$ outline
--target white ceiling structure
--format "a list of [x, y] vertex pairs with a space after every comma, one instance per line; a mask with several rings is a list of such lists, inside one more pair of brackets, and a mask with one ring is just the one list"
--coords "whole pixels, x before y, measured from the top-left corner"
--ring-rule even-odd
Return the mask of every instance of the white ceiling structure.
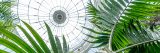
[[[87, 8], [87, 2], [88, 4], [89, 0], [16, 0], [15, 4], [12, 9], [15, 15], [17, 15], [18, 19], [18, 20], [15, 21], [18, 23], [22, 26], [25, 27], [23, 23], [19, 20], [22, 20], [28, 23], [40, 34], [43, 39], [48, 45], [50, 48], [47, 31], [45, 27], [44, 22], [45, 22], [50, 26], [53, 33], [53, 34], [57, 36], [61, 39], [62, 39], [62, 35], [64, 35], [69, 45], [71, 51], [74, 51], [74, 53], [91, 53], [100, 52], [96, 49], [98, 48], [94, 48], [88, 49], [93, 45], [83, 40], [87, 40], [90, 38], [83, 34], [83, 33], [87, 34], [91, 34], [92, 33], [87, 30], [81, 27], [93, 28], [92, 24], [88, 22], [90, 17], [87, 16], [87, 11], [86, 6]], [[21, 31], [17, 28], [17, 34], [19, 34], [22, 39], [23, 39], [29, 43], [29, 42]], [[3, 49], [11, 52], [12, 53], [16, 53], [12, 51], [3, 46], [0, 46], [0, 48], [5, 48]], [[96, 5], [97, 0], [95, 0], [94, 4], [95, 3]], [[63, 41], [61, 40], [60, 40], [61, 42]], [[10, 0], [5, 0], [8, 1]]]
[[[63, 34], [66, 37], [67, 41], [68, 45], [69, 43], [70, 50], [77, 52], [87, 52], [84, 50], [88, 50], [88, 49], [91, 45], [90, 43], [83, 41], [88, 39], [88, 37], [82, 33], [90, 34], [88, 33], [91, 33], [83, 28], [82, 27], [82, 26], [90, 28], [92, 28], [91, 23], [89, 23], [88, 19], [90, 18], [87, 15], [86, 7], [88, 2], [88, 0], [18, 0], [13, 8], [13, 9], [16, 15], [18, 15], [19, 19], [24, 21], [30, 24], [41, 36], [48, 45], [49, 45], [49, 43], [47, 31], [45, 27], [44, 22], [46, 22], [51, 28], [53, 32], [53, 34], [57, 36], [61, 39]], [[24, 35], [21, 34], [23, 34], [18, 28], [17, 30], [20, 35], [24, 40], [28, 41]], [[96, 52], [94, 51], [89, 51], [89, 53]], [[20, 24], [22, 26], [24, 26], [21, 21]], [[94, 48], [93, 50], [95, 50]]]

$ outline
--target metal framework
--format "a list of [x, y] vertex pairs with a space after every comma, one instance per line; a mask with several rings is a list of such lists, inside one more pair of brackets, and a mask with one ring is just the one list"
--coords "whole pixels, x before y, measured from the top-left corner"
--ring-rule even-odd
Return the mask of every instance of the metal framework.
[[[53, 32], [53, 34], [57, 36], [61, 39], [63, 34], [66, 37], [67, 41], [68, 45], [69, 43], [70, 50], [74, 51], [76, 53], [85, 53], [89, 51], [89, 53], [97, 52], [97, 50], [98, 49], [94, 48], [90, 50], [89, 48], [93, 45], [89, 43], [84, 41], [89, 39], [90, 38], [83, 34], [90, 34], [92, 33], [87, 30], [83, 29], [82, 26], [85, 27], [91, 28], [93, 27], [89, 21], [89, 16], [88, 18], [86, 8], [88, 0], [18, 0], [14, 3], [16, 4], [11, 8], [13, 11], [18, 17], [19, 18], [15, 21], [18, 23], [22, 26], [24, 26], [20, 20], [22, 20], [29, 23], [41, 36], [46, 43], [47, 43], [50, 48], [52, 46], [49, 46], [49, 42], [47, 34], [47, 31], [45, 27], [44, 22], [46, 22], [51, 28]], [[14, 33], [21, 35], [20, 36], [20, 37], [29, 43], [28, 41], [22, 32], [18, 29], [15, 29], [18, 31]], [[0, 48], [1, 48], [8, 51], [12, 53], [13, 51], [3, 46], [0, 46]]]
[[[63, 34], [66, 38], [71, 50], [78, 52], [84, 50], [88, 50], [90, 43], [83, 41], [89, 38], [82, 33], [84, 33], [88, 34], [90, 32], [88, 31], [83, 29], [82, 26], [91, 28], [90, 23], [89, 24], [86, 11], [86, 7], [88, 0], [18, 0], [16, 6], [13, 8], [18, 10], [13, 11], [19, 16], [19, 19], [27, 22], [32, 26], [39, 32], [41, 36], [45, 41], [48, 45], [48, 43], [47, 33], [44, 23], [45, 21], [51, 28], [54, 34], [60, 38], [62, 38], [62, 36]], [[16, 30], [20, 33], [18, 34], [22, 34], [23, 33], [19, 31], [21, 30]], [[24, 39], [27, 39], [22, 35], [20, 36]], [[22, 26], [24, 25], [20, 22]], [[87, 46], [88, 48], [85, 47]]]

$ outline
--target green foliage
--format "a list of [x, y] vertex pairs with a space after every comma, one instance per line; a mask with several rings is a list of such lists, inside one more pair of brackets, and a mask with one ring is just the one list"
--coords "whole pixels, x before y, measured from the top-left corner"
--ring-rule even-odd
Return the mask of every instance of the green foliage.
[[2, 50], [0, 50], [0, 53], [9, 53], [9, 52]]
[[[97, 40], [90, 43], [95, 43], [100, 44], [99, 47], [102, 46], [109, 44], [108, 45], [111, 52], [119, 52], [123, 51], [128, 53], [135, 53], [139, 52], [144, 53], [159, 53], [160, 47], [159, 43], [160, 43], [158, 40], [160, 39], [159, 34], [157, 36], [153, 35], [155, 31], [152, 30], [155, 28], [149, 28], [149, 26], [152, 26], [147, 23], [148, 22], [152, 20], [157, 14], [153, 12], [156, 12], [160, 10], [160, 0], [102, 0], [100, 4], [98, 6], [94, 6], [91, 2], [89, 3], [87, 9], [88, 7], [88, 13], [92, 18], [90, 21], [91, 23], [97, 27], [97, 28], [101, 30], [99, 31], [87, 28], [86, 29], [94, 33], [100, 35], [97, 37], [99, 37], [103, 36], [104, 38], [98, 38], [92, 35], [86, 35], [92, 38], [96, 39]], [[98, 41], [101, 40], [103, 39], [103, 41]], [[156, 37], [158, 38], [155, 38]]]
[[13, 4], [9, 1], [4, 1], [6, 2], [0, 2], [0, 27], [4, 28], [10, 31], [14, 29], [12, 28], [16, 27], [13, 25], [13, 21], [15, 17], [13, 15], [11, 8]]
[[[24, 24], [32, 34], [28, 34], [30, 33], [28, 32], [22, 27], [18, 25], [18, 26], [20, 29], [25, 35], [31, 44], [30, 46], [27, 42], [22, 39], [17, 36], [19, 35], [16, 35], [11, 32], [10, 32], [7, 30], [3, 28], [0, 28], [0, 33], [1, 33], [7, 37], [8, 39], [1, 38], [0, 40], [0, 44], [1, 44], [14, 51], [17, 53], [51, 53], [53, 51], [55, 53], [67, 53], [69, 52], [69, 48], [68, 48], [64, 35], [63, 38], [63, 47], [61, 44], [58, 37], [54, 36], [51, 31], [50, 27], [45, 23], [48, 33], [49, 41], [50, 39], [50, 44], [52, 47], [52, 49], [49, 48], [40, 36], [30, 25], [23, 21], [22, 21]], [[2, 52], [4, 52], [3, 49]], [[34, 47], [31, 47], [32, 46]]]

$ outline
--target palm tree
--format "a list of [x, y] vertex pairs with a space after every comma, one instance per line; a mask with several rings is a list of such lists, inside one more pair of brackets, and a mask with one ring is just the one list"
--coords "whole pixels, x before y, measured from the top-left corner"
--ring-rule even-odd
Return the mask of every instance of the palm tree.
[[96, 34], [98, 34], [98, 36], [96, 36], [89, 34], [85, 34], [88, 36], [96, 40], [92, 41], [88, 41], [90, 40], [87, 41], [91, 43], [100, 44], [96, 46], [93, 47], [99, 47], [103, 46], [104, 47], [108, 46], [107, 48], [109, 49], [108, 52], [113, 53], [123, 52], [126, 53], [160, 53], [160, 41], [159, 43], [160, 38], [159, 27], [160, 15], [156, 13], [160, 13], [160, 0], [101, 0], [100, 4], [97, 5], [99, 6], [95, 6], [91, 1], [88, 5], [88, 13], [90, 17], [92, 17], [92, 19], [90, 19], [90, 21], [98, 30], [83, 27], [90, 31]]
[[[7, 38], [0, 38], [0, 44], [1, 44], [12, 50], [17, 53], [67, 53], [69, 52], [69, 48], [67, 44], [64, 35], [63, 38], [63, 44], [62, 46], [58, 37], [53, 35], [51, 30], [49, 26], [45, 23], [47, 31], [48, 31], [48, 35], [51, 47], [50, 49], [48, 46], [43, 40], [40, 36], [30, 25], [23, 21], [22, 21], [26, 27], [27, 27], [30, 32], [32, 34], [28, 34], [30, 33], [28, 32], [22, 27], [18, 25], [17, 25], [19, 29], [23, 32], [30, 43], [28, 43], [21, 38], [17, 35], [16, 35], [13, 33], [3, 28], [0, 28], [0, 33], [1, 33]], [[8, 52], [4, 50], [0, 50], [0, 52], [6, 53]]]

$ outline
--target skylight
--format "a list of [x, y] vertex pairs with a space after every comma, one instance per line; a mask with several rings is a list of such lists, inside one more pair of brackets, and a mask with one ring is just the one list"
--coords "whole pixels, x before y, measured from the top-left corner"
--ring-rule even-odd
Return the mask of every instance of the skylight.
[[[82, 48], [83, 48], [84, 51], [86, 48], [84, 49], [86, 43], [87, 44], [89, 44], [83, 40], [85, 40], [89, 38], [82, 33], [89, 33], [89, 31], [83, 29], [82, 26], [91, 28], [91, 26], [89, 22], [88, 21], [86, 13], [86, 6], [88, 1], [86, 0], [18, 0], [16, 5], [13, 7], [14, 13], [18, 15], [19, 16], [19, 20], [22, 20], [28, 23], [37, 31], [38, 31], [41, 36], [45, 41], [45, 42], [49, 42], [47, 36], [47, 31], [45, 27], [44, 22], [45, 22], [50, 26], [52, 30], [54, 35], [59, 36], [57, 37], [61, 38], [63, 34], [66, 38], [68, 43], [71, 50], [81, 50], [80, 48]], [[18, 32], [22, 38], [27, 41], [22, 32], [18, 29], [17, 30]], [[22, 26], [24, 26], [21, 21], [20, 24]]]

